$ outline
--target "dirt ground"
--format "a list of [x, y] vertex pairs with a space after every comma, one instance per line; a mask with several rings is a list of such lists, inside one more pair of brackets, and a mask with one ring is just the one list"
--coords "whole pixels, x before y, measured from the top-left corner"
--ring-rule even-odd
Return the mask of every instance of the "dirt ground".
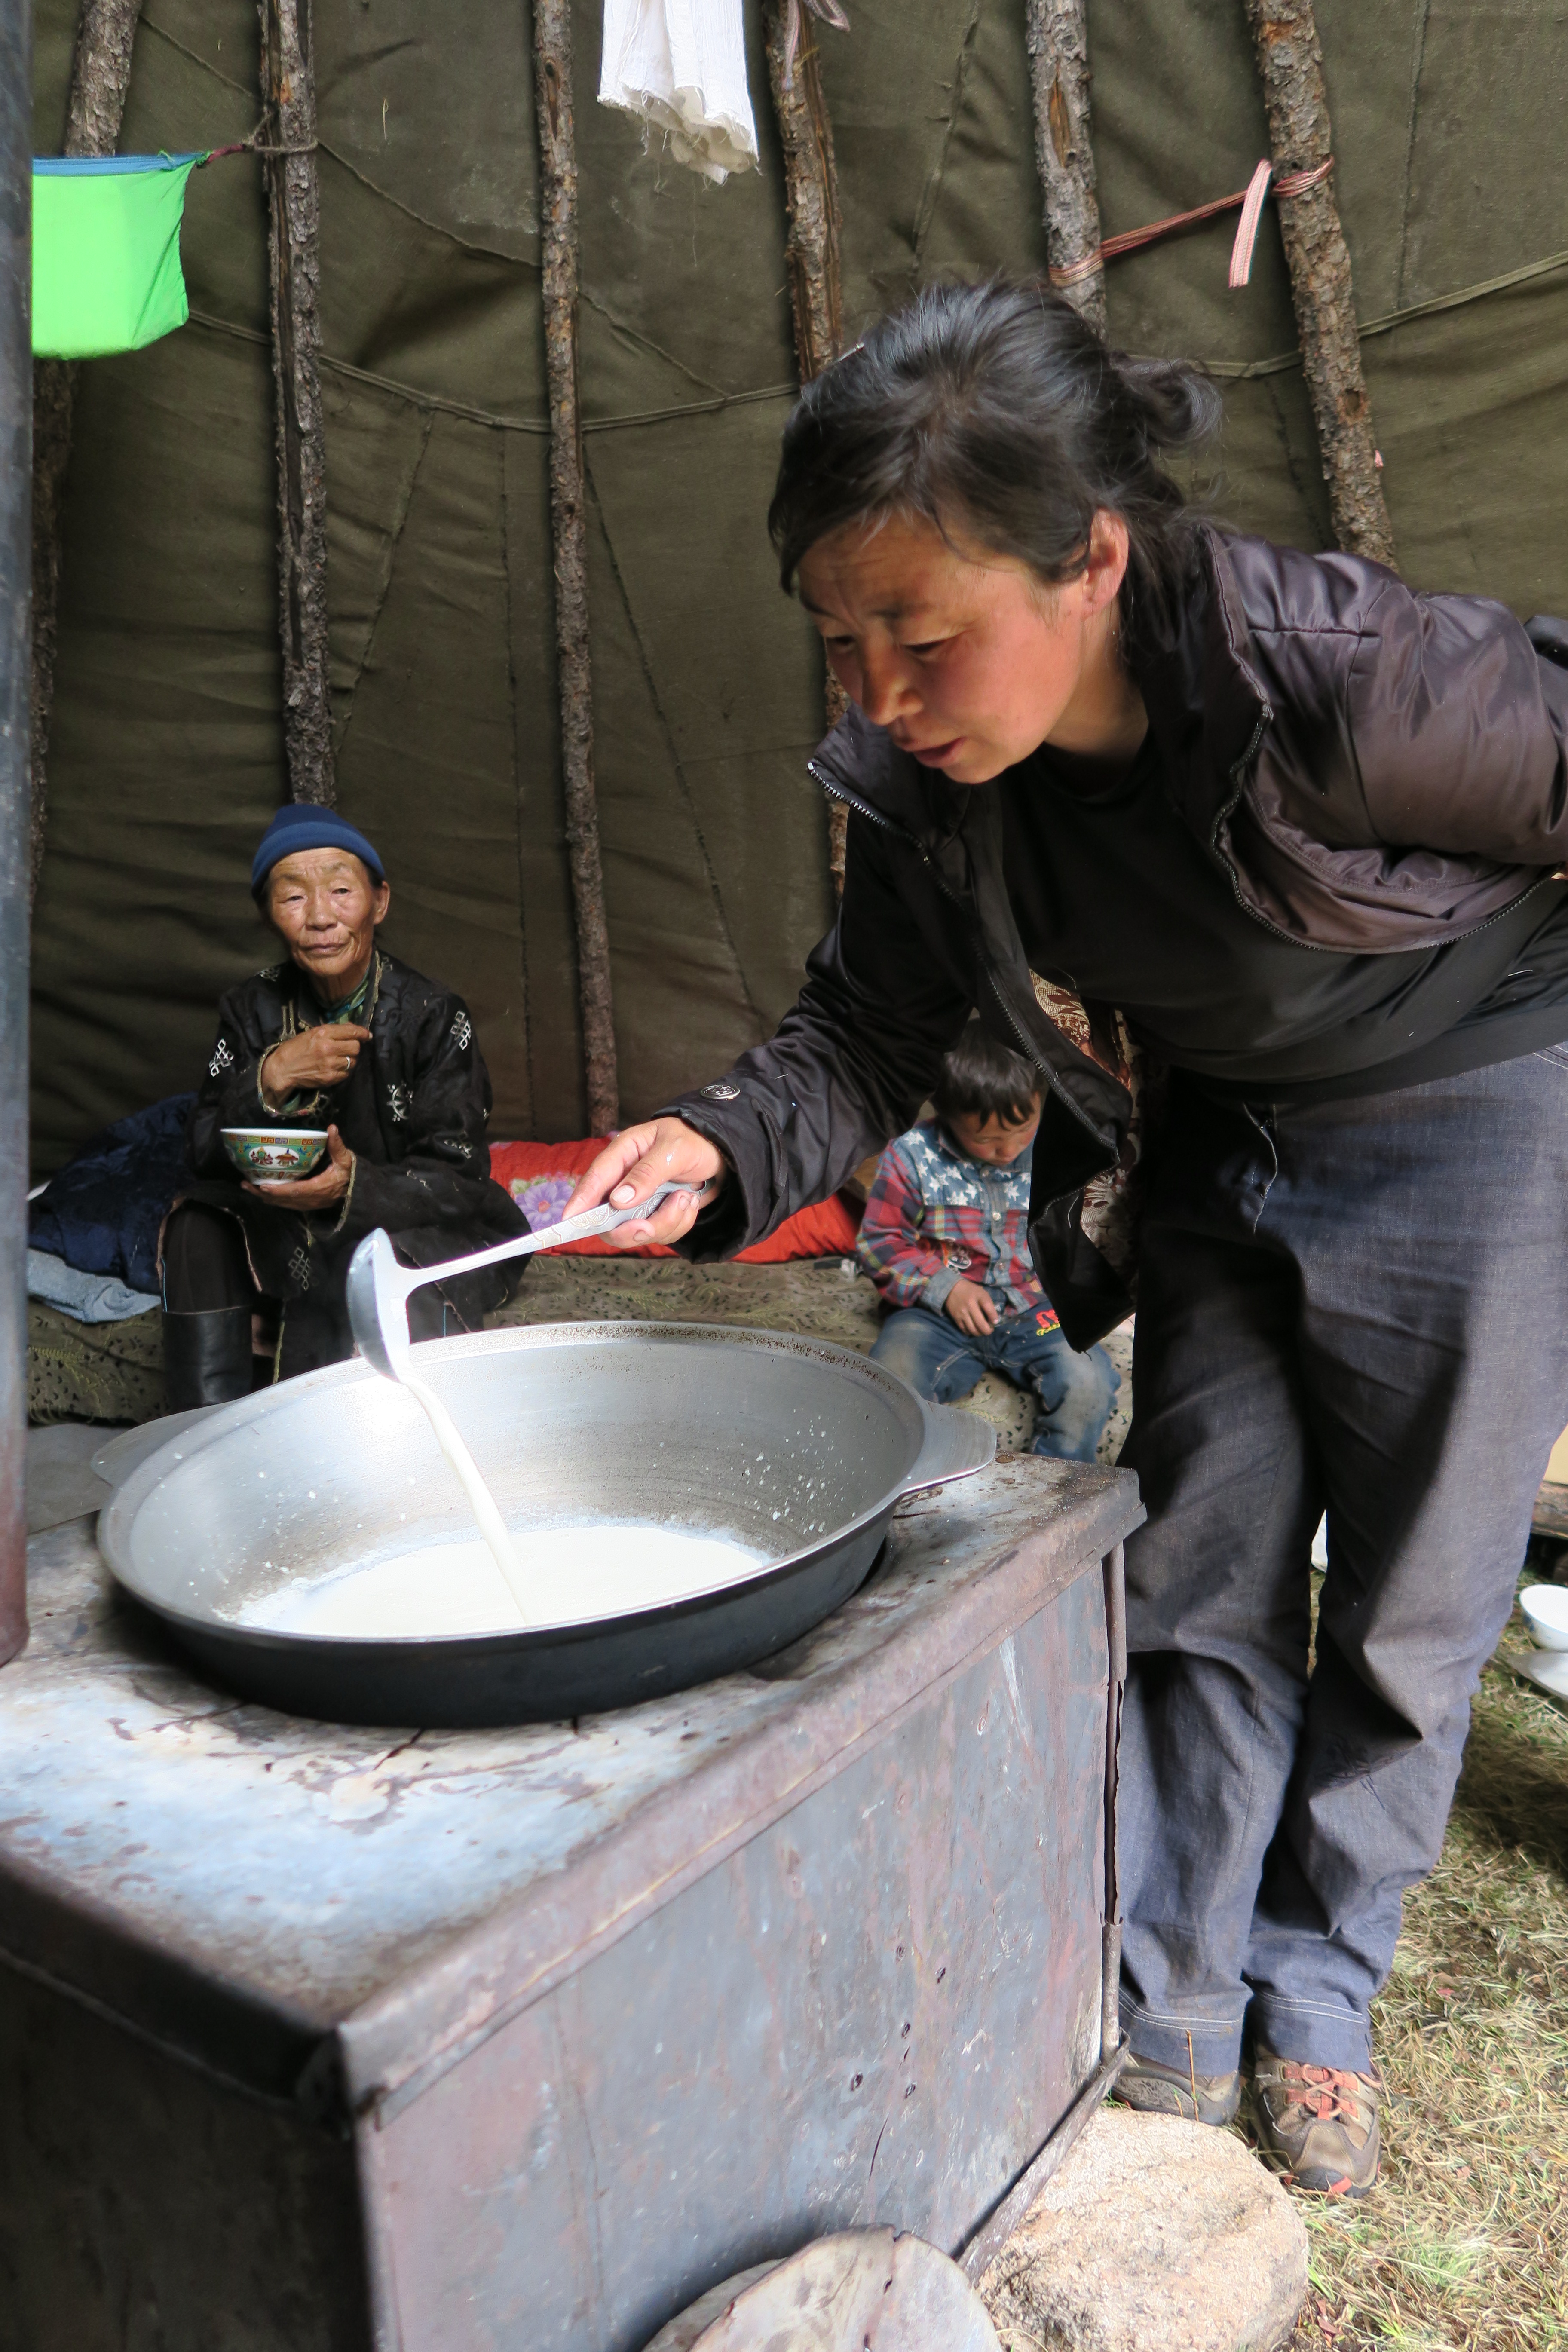
[[[1496, 1663], [1486, 1669], [1442, 1860], [1430, 1880], [1408, 1898], [1392, 1980], [1374, 2010], [1375, 2050], [1390, 2092], [1383, 2180], [1361, 2203], [1300, 2198], [1310, 2235], [1311, 2292], [1290, 2352], [1366, 2352], [1394, 2345], [1405, 2352], [1568, 2352], [1568, 1712]], [[1517, 1608], [1504, 1645], [1528, 1648], [1531, 1641]]]

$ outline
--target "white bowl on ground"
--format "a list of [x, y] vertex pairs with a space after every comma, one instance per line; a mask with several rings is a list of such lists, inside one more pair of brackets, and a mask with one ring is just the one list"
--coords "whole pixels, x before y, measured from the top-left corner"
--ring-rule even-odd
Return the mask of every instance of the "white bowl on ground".
[[1549, 1650], [1568, 1650], [1568, 1587], [1552, 1584], [1541, 1584], [1525, 1589], [1520, 1595], [1521, 1607], [1538, 1642]]

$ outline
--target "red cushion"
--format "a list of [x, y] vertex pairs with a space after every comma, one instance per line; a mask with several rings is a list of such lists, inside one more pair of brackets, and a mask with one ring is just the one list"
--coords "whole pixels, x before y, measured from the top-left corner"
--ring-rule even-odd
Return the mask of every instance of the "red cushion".
[[490, 1143], [491, 1172], [496, 1181], [508, 1187], [512, 1181], [559, 1173], [579, 1174], [585, 1171], [604, 1145], [599, 1139], [552, 1142], [514, 1141]]
[[852, 1254], [858, 1238], [863, 1204], [839, 1192], [787, 1218], [768, 1238], [738, 1254], [739, 1261], [757, 1264]]
[[[786, 1219], [772, 1235], [738, 1255], [742, 1263], [773, 1263], [851, 1253], [855, 1245], [860, 1220], [860, 1204], [838, 1193]], [[584, 1173], [603, 1146], [603, 1139], [589, 1139], [552, 1143], [504, 1142], [490, 1145], [491, 1175], [507, 1189]], [[622, 1245], [613, 1233], [567, 1244], [542, 1255], [571, 1254], [667, 1256], [677, 1255], [662, 1244]], [[552, 1202], [558, 1215], [563, 1202]]]

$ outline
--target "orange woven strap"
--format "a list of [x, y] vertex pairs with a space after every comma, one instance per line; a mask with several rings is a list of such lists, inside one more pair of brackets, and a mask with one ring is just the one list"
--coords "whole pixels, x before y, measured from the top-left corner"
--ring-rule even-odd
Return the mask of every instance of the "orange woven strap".
[[1240, 207], [1243, 215], [1232, 254], [1229, 282], [1233, 287], [1247, 284], [1258, 227], [1271, 180], [1275, 199], [1289, 201], [1303, 195], [1328, 177], [1334, 165], [1331, 155], [1312, 170], [1274, 176], [1272, 163], [1260, 162], [1247, 188], [1173, 216], [1107, 238], [1093, 252], [1071, 263], [1048, 268], [1051, 285], [1065, 289], [1102, 270], [1105, 262]]
[[1361, 2119], [1355, 2099], [1357, 2078], [1352, 2073], [1287, 2063], [1282, 2070], [1288, 2103], [1305, 2109], [1321, 2120], [1333, 2119], [1355, 2123]]

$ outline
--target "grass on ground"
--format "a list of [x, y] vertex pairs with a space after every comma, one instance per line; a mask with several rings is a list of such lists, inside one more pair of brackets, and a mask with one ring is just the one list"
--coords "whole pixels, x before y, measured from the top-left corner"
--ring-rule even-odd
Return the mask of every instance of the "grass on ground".
[[[1302, 2195], [1298, 2201], [1309, 2231], [1311, 2291], [1290, 2352], [1568, 2352], [1568, 1713], [1494, 1663], [1484, 1675], [1440, 1866], [1405, 1902], [1403, 1930], [1388, 1989], [1374, 2008], [1374, 2047], [1388, 2089], [1383, 2175], [1377, 2190], [1360, 2203]], [[1531, 1645], [1517, 1610], [1504, 1645]]]

